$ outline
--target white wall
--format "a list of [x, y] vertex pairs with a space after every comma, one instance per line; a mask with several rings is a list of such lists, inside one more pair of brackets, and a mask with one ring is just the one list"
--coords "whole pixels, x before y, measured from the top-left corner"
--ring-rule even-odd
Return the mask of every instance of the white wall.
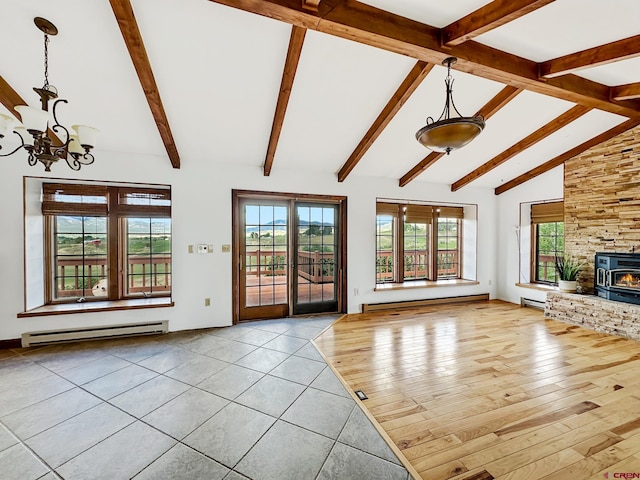
[[[520, 303], [520, 297], [544, 301], [546, 296], [546, 292], [529, 288], [517, 287], [515, 283], [527, 283], [530, 272], [524, 271], [528, 266], [521, 266], [520, 255], [529, 244], [529, 238], [523, 238], [521, 244], [519, 244], [516, 227], [520, 227], [521, 221], [520, 216], [521, 204], [525, 202], [537, 202], [563, 198], [563, 167], [560, 166], [498, 196], [497, 202], [498, 206], [497, 241], [498, 249], [497, 262], [497, 298], [514, 303]], [[526, 228], [519, 232], [523, 235], [530, 235], [530, 231]]]
[[[16, 314], [24, 309], [23, 176], [44, 176], [43, 166], [28, 167], [22, 155], [18, 154], [2, 160], [13, 164], [0, 179], [0, 196], [3, 206], [0, 216], [0, 260], [2, 264], [0, 298], [0, 340], [19, 338], [22, 332], [60, 328], [169, 319], [170, 330], [177, 330], [229, 325], [232, 319], [231, 253], [221, 253], [221, 245], [232, 243], [231, 210], [232, 188], [278, 192], [343, 195], [348, 197], [348, 312], [359, 312], [360, 304], [484, 293], [496, 296], [496, 257], [499, 246], [496, 213], [497, 201], [492, 189], [466, 188], [452, 194], [448, 186], [415, 181], [401, 189], [395, 179], [352, 177], [339, 184], [335, 176], [287, 171], [275, 164], [270, 177], [264, 177], [261, 168], [218, 163], [191, 162], [183, 157], [181, 170], [172, 169], [167, 158], [96, 151], [96, 163], [74, 173], [63, 163], [52, 167], [51, 177], [165, 184], [172, 185], [173, 253], [173, 308], [163, 308], [36, 317], [17, 319]], [[477, 278], [480, 285], [375, 292], [375, 202], [377, 197], [434, 202], [478, 204], [478, 233]], [[187, 244], [214, 244], [214, 254], [187, 254]], [[212, 307], [204, 307], [204, 297], [212, 298]]]

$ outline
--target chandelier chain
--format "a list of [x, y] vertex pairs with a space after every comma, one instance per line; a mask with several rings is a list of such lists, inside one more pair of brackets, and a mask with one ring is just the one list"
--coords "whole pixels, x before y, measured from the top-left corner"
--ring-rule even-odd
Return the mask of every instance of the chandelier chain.
[[44, 72], [45, 80], [44, 84], [43, 89], [47, 89], [48, 86], [49, 88], [48, 71], [48, 49], [49, 37], [45, 32], [44, 37]]

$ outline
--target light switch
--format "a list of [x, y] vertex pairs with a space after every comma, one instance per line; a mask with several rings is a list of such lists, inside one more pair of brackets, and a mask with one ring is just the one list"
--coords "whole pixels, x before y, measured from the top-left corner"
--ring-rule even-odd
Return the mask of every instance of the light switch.
[[204, 254], [208, 253], [209, 249], [208, 250], [208, 245], [204, 244], [198, 244], [197, 246], [197, 250], [198, 254]]
[[228, 244], [223, 244], [221, 248], [221, 251], [224, 253], [229, 253], [230, 251], [230, 245]]

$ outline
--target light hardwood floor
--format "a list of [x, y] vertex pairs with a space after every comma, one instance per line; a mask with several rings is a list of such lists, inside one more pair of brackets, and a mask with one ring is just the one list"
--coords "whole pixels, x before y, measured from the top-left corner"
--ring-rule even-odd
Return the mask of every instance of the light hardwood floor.
[[498, 301], [448, 305], [345, 316], [314, 341], [352, 390], [363, 390], [370, 398], [362, 402], [421, 477], [425, 479], [556, 479], [568, 480], [614, 478], [616, 473], [640, 473], [640, 343], [545, 319], [541, 311]]

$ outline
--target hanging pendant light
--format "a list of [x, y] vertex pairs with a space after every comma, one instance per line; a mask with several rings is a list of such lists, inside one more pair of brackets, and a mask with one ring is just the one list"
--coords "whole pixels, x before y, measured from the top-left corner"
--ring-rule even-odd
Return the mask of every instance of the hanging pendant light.
[[[424, 146], [436, 152], [449, 153], [466, 145], [478, 136], [484, 128], [485, 124], [484, 118], [480, 115], [472, 117], [463, 117], [454, 104], [452, 92], [453, 79], [451, 75], [451, 67], [458, 60], [454, 57], [449, 57], [443, 61], [443, 65], [447, 67], [448, 73], [445, 80], [446, 90], [446, 101], [443, 111], [436, 122], [431, 116], [427, 118], [426, 125], [416, 132], [416, 139]], [[451, 117], [454, 112], [458, 116]]]
[[[40, 162], [45, 166], [45, 171], [49, 172], [51, 166], [60, 159], [65, 159], [69, 167], [74, 170], [79, 170], [81, 166], [93, 163], [94, 158], [90, 151], [94, 147], [98, 132], [95, 128], [83, 125], [75, 125], [71, 127], [71, 131], [58, 122], [56, 110], [59, 103], [67, 103], [67, 100], [59, 99], [57, 89], [48, 82], [48, 51], [49, 35], [54, 36], [58, 33], [56, 26], [44, 18], [36, 17], [33, 22], [44, 34], [44, 86], [32, 89], [40, 96], [41, 108], [20, 105], [15, 107], [22, 119], [22, 124], [13, 128], [13, 133], [20, 138], [21, 145], [11, 152], [0, 156], [5, 157], [13, 154], [24, 148], [28, 154], [28, 164], [33, 166]], [[0, 114], [0, 139], [10, 132], [15, 122], [12, 117]], [[62, 137], [56, 146], [49, 135], [48, 128]], [[55, 99], [50, 110], [48, 103]], [[54, 123], [50, 124], [51, 118]]]

